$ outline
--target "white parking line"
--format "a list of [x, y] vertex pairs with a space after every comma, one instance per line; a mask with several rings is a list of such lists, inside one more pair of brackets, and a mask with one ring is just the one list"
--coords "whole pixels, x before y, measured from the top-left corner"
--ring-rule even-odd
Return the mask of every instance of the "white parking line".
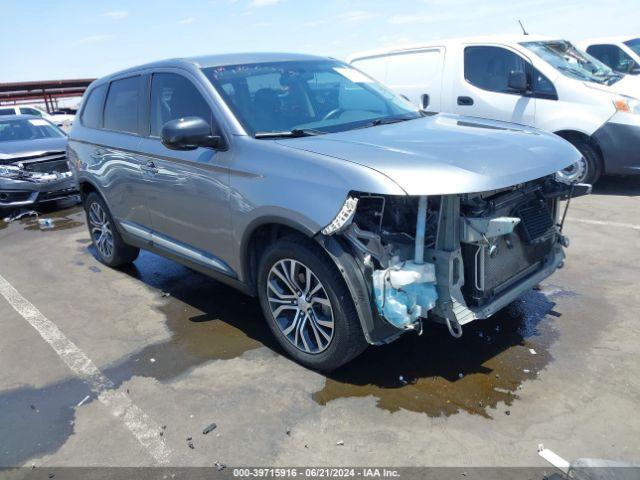
[[640, 231], [640, 225], [627, 223], [614, 222], [594, 220], [575, 218], [569, 218], [568, 220], [569, 222], [573, 221], [581, 223], [589, 224], [594, 225], [607, 226], [623, 228], [627, 228]]
[[160, 427], [150, 417], [134, 404], [126, 394], [114, 391], [115, 384], [99, 370], [89, 357], [64, 335], [57, 325], [48, 319], [32, 304], [26, 299], [4, 278], [0, 274], [0, 293], [17, 312], [36, 329], [43, 339], [47, 342], [74, 373], [84, 381], [97, 396], [101, 403], [105, 405], [114, 416], [121, 418], [126, 426], [140, 443], [159, 464], [167, 464], [171, 453], [170, 449], [159, 435]]

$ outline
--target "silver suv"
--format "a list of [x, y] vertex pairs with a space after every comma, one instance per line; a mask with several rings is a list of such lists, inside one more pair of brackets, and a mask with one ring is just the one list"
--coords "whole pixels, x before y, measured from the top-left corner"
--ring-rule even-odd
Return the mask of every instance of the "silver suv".
[[259, 298], [270, 328], [284, 349], [301, 364], [320, 370], [332, 370], [354, 358], [369, 344], [386, 344], [407, 331], [420, 331], [424, 321], [438, 321], [455, 336], [462, 335], [462, 325], [491, 315], [562, 266], [566, 241], [559, 224], [559, 200], [588, 192], [590, 186], [559, 183], [553, 173], [579, 160], [579, 153], [562, 138], [533, 129], [499, 122], [448, 115], [427, 115], [350, 65], [333, 59], [291, 54], [239, 54], [163, 61], [134, 68], [95, 81], [86, 92], [79, 116], [70, 133], [68, 152], [84, 201], [90, 233], [99, 260], [115, 268], [134, 261], [142, 248], [164, 255]]

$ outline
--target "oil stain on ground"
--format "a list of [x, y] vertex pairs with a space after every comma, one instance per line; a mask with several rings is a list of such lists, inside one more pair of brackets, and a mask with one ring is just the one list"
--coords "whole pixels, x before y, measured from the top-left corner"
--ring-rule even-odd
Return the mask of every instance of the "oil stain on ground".
[[548, 321], [548, 315], [559, 316], [554, 310], [553, 297], [567, 293], [559, 289], [546, 289], [542, 291], [532, 291], [490, 319], [475, 322], [465, 327], [463, 336], [459, 339], [451, 337], [444, 326], [432, 324], [426, 326], [422, 336], [408, 335], [387, 346], [370, 348], [362, 355], [349, 364], [328, 376], [325, 387], [314, 394], [314, 399], [322, 405], [337, 398], [375, 396], [379, 407], [391, 411], [402, 409], [425, 413], [431, 416], [451, 415], [462, 410], [487, 417], [491, 417], [491, 411], [500, 401], [510, 405], [517, 396], [517, 389], [524, 380], [533, 379], [552, 359], [548, 348], [558, 335]]

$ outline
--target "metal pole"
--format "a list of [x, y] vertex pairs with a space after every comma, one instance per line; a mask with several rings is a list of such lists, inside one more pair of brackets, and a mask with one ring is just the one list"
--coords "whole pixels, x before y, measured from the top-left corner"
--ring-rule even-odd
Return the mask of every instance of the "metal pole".
[[420, 196], [419, 199], [418, 211], [416, 227], [415, 248], [415, 254], [414, 259], [416, 264], [424, 264], [425, 231], [426, 227], [427, 205], [427, 196]]

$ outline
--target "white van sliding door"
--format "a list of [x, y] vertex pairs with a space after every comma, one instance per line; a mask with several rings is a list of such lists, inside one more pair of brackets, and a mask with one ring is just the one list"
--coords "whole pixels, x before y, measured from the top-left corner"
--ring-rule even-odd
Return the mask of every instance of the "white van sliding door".
[[432, 49], [394, 54], [388, 57], [387, 71], [385, 83], [396, 92], [406, 96], [415, 104], [422, 107], [423, 94], [428, 96], [428, 103], [427, 110], [436, 112], [440, 111], [443, 60], [444, 56], [442, 47]]

